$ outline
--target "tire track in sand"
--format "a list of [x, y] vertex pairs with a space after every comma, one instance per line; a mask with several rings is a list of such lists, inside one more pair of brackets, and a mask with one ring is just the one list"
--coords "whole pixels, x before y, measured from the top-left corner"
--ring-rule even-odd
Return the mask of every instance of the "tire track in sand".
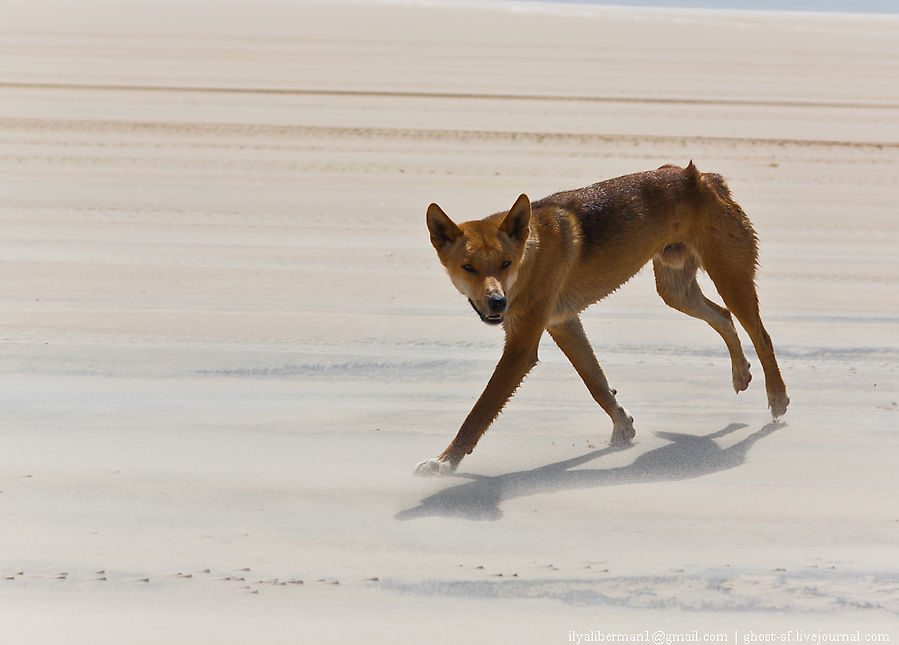
[[475, 141], [590, 144], [603, 143], [678, 145], [699, 145], [706, 144], [732, 146], [740, 145], [806, 148], [838, 148], [871, 151], [899, 151], [899, 141], [868, 142], [833, 139], [805, 139], [682, 135], [583, 133], [455, 129], [299, 125], [251, 123], [175, 122], [124, 120], [53, 119], [8, 117], [0, 119], [0, 131], [19, 132], [27, 131], [81, 134], [178, 135], [292, 138], [377, 139], [420, 141], [453, 141], [463, 143]]
[[593, 103], [632, 103], [645, 104], [774, 107], [866, 109], [880, 109], [899, 110], [899, 103], [872, 103], [824, 100], [744, 99], [628, 96], [537, 94], [395, 90], [362, 90], [307, 88], [241, 87], [170, 85], [149, 85], [31, 82], [0, 82], [0, 89], [11, 89], [66, 90], [165, 93], [235, 94], [302, 96], [454, 99], [469, 100], [582, 102]]

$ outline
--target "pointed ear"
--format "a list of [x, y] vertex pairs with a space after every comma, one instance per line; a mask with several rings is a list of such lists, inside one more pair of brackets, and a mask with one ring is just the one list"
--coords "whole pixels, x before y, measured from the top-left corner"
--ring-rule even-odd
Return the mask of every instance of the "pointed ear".
[[447, 216], [437, 204], [431, 203], [427, 210], [427, 225], [430, 233], [430, 237], [433, 247], [439, 251], [447, 244], [454, 242], [462, 233], [461, 229]]
[[516, 242], [521, 242], [527, 239], [529, 234], [529, 224], [531, 213], [531, 205], [527, 195], [522, 194], [499, 225], [499, 229], [507, 234], [509, 238]]

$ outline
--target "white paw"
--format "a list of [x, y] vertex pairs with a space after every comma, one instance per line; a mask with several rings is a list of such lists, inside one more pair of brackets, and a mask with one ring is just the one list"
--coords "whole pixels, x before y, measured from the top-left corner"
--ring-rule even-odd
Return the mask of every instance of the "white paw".
[[744, 359], [742, 365], [739, 367], [735, 364], [732, 369], [733, 387], [737, 393], [741, 392], [747, 389], [752, 379], [750, 371], [750, 363]]
[[775, 421], [781, 418], [785, 413], [789, 404], [790, 400], [785, 391], [784, 392], [773, 394], [774, 395], [769, 394], [769, 407], [771, 411], [772, 417]]
[[452, 474], [456, 468], [448, 461], [443, 461], [436, 458], [432, 458], [421, 462], [416, 465], [414, 474], [418, 476], [443, 476]]
[[615, 446], [619, 446], [628, 445], [635, 436], [636, 432], [633, 423], [633, 417], [627, 416], [625, 412], [625, 419], [614, 424], [613, 431], [610, 441], [610, 445]]

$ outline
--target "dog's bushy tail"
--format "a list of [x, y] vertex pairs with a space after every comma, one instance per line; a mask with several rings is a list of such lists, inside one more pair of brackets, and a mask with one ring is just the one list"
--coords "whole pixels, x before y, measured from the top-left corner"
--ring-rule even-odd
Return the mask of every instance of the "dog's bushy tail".
[[710, 229], [724, 236], [718, 238], [717, 243], [726, 243], [727, 238], [743, 241], [741, 248], [750, 255], [746, 258], [754, 267], [758, 262], [758, 236], [748, 217], [741, 207], [732, 197], [731, 192], [723, 176], [717, 173], [703, 173], [698, 170], [691, 159], [685, 171], [695, 183], [703, 201], [703, 207]]

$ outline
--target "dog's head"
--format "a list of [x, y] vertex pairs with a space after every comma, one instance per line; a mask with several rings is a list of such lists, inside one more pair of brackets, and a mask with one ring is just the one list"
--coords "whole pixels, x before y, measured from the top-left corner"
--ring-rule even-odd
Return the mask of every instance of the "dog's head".
[[500, 213], [478, 220], [456, 224], [434, 203], [427, 209], [427, 222], [431, 241], [456, 288], [466, 297], [483, 322], [490, 324], [501, 324], [508, 307], [507, 295], [515, 281], [530, 231], [531, 205], [526, 195], [521, 195], [508, 213]]

